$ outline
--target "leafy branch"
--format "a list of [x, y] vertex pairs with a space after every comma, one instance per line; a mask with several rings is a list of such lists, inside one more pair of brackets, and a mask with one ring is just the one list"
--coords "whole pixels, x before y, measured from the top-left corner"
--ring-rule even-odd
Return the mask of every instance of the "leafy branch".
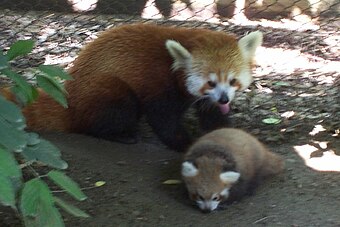
[[[26, 120], [17, 104], [8, 100], [2, 95], [0, 89], [0, 205], [12, 207], [19, 214], [23, 221], [25, 226], [64, 226], [62, 218], [56, 205], [67, 212], [78, 217], [89, 217], [89, 215], [58, 197], [53, 194], [48, 185], [38, 173], [35, 163], [42, 163], [53, 169], [47, 173], [47, 178], [70, 195], [77, 200], [82, 201], [87, 198], [76, 183], [62, 171], [68, 167], [67, 163], [61, 159], [61, 153], [58, 148], [48, 141], [41, 138], [38, 134], [25, 131], [26, 124]], [[28, 105], [35, 101], [39, 93], [37, 87], [27, 82], [26, 78], [13, 70], [10, 65], [10, 62], [18, 57], [23, 56], [31, 52], [35, 43], [31, 40], [21, 40], [12, 45], [6, 54], [0, 49], [0, 75], [7, 77], [13, 81], [10, 91], [16, 96], [16, 102], [22, 106]], [[38, 86], [59, 103], [66, 108], [67, 106], [67, 101], [65, 97], [66, 91], [61, 81], [72, 79], [64, 70], [59, 67], [50, 65], [40, 65], [36, 71], [35, 78]], [[23, 180], [23, 171], [30, 171], [32, 176], [29, 180]]]

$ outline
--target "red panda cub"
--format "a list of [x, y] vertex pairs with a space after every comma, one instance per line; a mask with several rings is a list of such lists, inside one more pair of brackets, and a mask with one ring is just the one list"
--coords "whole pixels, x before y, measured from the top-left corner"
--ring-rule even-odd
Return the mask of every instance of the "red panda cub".
[[215, 210], [221, 202], [231, 202], [239, 199], [246, 194], [251, 194], [258, 182], [266, 177], [280, 173], [284, 167], [284, 162], [281, 156], [271, 152], [260, 142], [256, 138], [241, 130], [229, 128], [225, 128], [210, 132], [197, 140], [189, 149], [185, 155], [181, 173], [189, 193], [190, 199], [196, 202], [198, 206], [202, 211], [209, 212]]
[[85, 46], [80, 53], [69, 72], [75, 80], [65, 82], [65, 87], [68, 94], [67, 99], [69, 108], [65, 109], [45, 94], [41, 94], [36, 102], [22, 110], [27, 120], [28, 128], [32, 130], [62, 131], [89, 134], [101, 138], [125, 141], [135, 138], [136, 127], [141, 115], [145, 115], [148, 123], [163, 143], [171, 148], [180, 150], [185, 148], [191, 141], [181, 122], [182, 115], [189, 106], [196, 105], [202, 128], [209, 130], [223, 126], [226, 116], [230, 109], [229, 105], [235, 96], [235, 92], [247, 88], [252, 81], [251, 70], [252, 59], [257, 48], [262, 42], [262, 32], [252, 32], [238, 40], [234, 37], [225, 33], [203, 29], [195, 29], [161, 26], [146, 24], [134, 24], [121, 26], [105, 31], [96, 39]]

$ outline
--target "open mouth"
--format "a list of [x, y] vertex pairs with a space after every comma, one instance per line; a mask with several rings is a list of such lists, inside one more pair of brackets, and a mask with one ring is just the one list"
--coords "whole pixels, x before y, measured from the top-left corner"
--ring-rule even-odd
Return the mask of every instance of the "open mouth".
[[221, 113], [225, 115], [225, 114], [229, 113], [230, 109], [230, 102], [223, 104], [219, 104], [219, 106]]

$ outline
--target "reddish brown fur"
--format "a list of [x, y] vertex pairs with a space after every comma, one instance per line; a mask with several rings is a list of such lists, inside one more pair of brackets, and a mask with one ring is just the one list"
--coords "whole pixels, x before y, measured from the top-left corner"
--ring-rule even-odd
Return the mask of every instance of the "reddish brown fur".
[[66, 132], [71, 131], [71, 124], [72, 120], [68, 108], [67, 110], [45, 93], [40, 90], [40, 94], [38, 98], [35, 103], [29, 105], [23, 109], [23, 113], [26, 118], [27, 124], [29, 129], [33, 130], [42, 131], [47, 130], [64, 131]]
[[1, 87], [0, 89], [0, 93], [7, 99], [14, 102], [15, 101], [15, 97], [12, 92], [11, 92], [9, 87]]
[[[243, 180], [243, 184], [247, 184], [254, 180], [258, 180], [280, 173], [284, 167], [284, 160], [278, 155], [269, 151], [265, 146], [254, 137], [247, 133], [238, 129], [225, 128], [223, 129], [216, 130], [201, 137], [189, 150], [185, 156], [185, 160], [189, 160], [194, 162], [198, 170], [198, 175], [191, 177], [184, 177], [188, 190], [192, 195], [195, 192], [199, 191], [203, 197], [209, 198], [212, 194], [221, 192], [226, 187], [231, 187], [226, 182], [222, 182], [219, 177], [222, 172], [226, 171], [224, 168], [240, 173]], [[213, 155], [213, 152], [220, 152], [219, 155]], [[226, 158], [221, 154], [227, 154]]]
[[[165, 47], [166, 40], [171, 39], [177, 41], [187, 48], [194, 55], [200, 55], [205, 56], [214, 46], [217, 47], [225, 46], [218, 53], [214, 53], [214, 58], [207, 59], [206, 65], [220, 67], [216, 63], [216, 58], [224, 58], [230, 54], [234, 54], [238, 50], [236, 38], [227, 34], [203, 29], [191, 29], [154, 26], [154, 25], [137, 24], [132, 26], [123, 26], [105, 32], [96, 40], [85, 47], [75, 61], [74, 66], [69, 72], [76, 80], [77, 87], [87, 86], [89, 81], [94, 73], [99, 74], [105, 73], [107, 77], [114, 75], [127, 82], [132, 89], [137, 94], [144, 100], [155, 96], [166, 88], [169, 84], [175, 81], [175, 77], [169, 77], [173, 61]], [[183, 81], [181, 78], [178, 82], [183, 86]], [[69, 88], [75, 89], [71, 82]], [[223, 67], [228, 67], [228, 64], [224, 64]], [[182, 91], [186, 93], [184, 86]], [[128, 45], [129, 49], [125, 49]], [[134, 68], [130, 68], [133, 64]], [[157, 65], [157, 67], [152, 66]]]
[[[216, 59], [225, 58], [225, 62], [231, 61], [228, 56], [239, 54], [236, 38], [227, 34], [203, 29], [192, 29], [165, 27], [142, 24], [137, 24], [118, 27], [104, 32], [95, 40], [87, 45], [80, 53], [69, 72], [75, 80], [65, 82], [65, 86], [68, 93], [67, 97], [69, 108], [65, 109], [43, 93], [33, 105], [26, 107], [23, 111], [27, 119], [28, 127], [33, 130], [50, 130], [82, 132], [94, 122], [98, 117], [94, 109], [100, 110], [111, 103], [124, 99], [128, 92], [132, 91], [142, 103], [157, 96], [174, 84], [181, 90], [183, 97], [189, 96], [186, 90], [182, 71], [173, 72], [171, 68], [173, 61], [165, 47], [166, 40], [171, 39], [179, 42], [194, 55], [201, 55], [207, 65], [214, 66], [213, 70], [230, 67], [231, 64], [218, 65]], [[233, 61], [233, 71], [239, 71], [237, 59], [242, 57], [238, 56]], [[212, 47], [217, 47], [211, 59], [204, 57], [211, 52]]]
[[212, 143], [223, 146], [226, 151], [230, 152], [235, 159], [235, 161], [237, 164], [237, 169], [245, 179], [250, 179], [255, 176], [255, 173], [261, 177], [265, 177], [269, 175], [275, 174], [283, 170], [283, 161], [281, 157], [276, 154], [271, 152], [259, 141], [254, 137], [247, 133], [239, 129], [226, 128], [224, 129], [216, 130], [210, 133], [205, 135], [198, 140], [189, 151], [187, 155], [195, 151], [195, 147], [203, 145], [206, 143]]
[[[71, 126], [70, 115], [65, 108], [64, 108], [45, 93], [42, 90], [38, 89], [38, 91], [40, 94], [36, 102], [24, 108], [23, 109], [23, 113], [25, 117], [30, 129], [41, 130], [48, 128], [58, 131], [69, 131]], [[0, 89], [0, 93], [7, 99], [13, 102], [16, 102], [16, 98], [11, 91], [9, 87]]]

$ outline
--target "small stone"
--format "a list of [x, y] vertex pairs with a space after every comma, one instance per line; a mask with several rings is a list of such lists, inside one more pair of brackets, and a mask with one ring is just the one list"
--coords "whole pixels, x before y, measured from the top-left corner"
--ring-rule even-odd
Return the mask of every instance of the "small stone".
[[119, 161], [117, 162], [116, 163], [116, 164], [122, 166], [127, 165], [127, 162], [125, 161]]
[[138, 216], [142, 213], [139, 211], [134, 211], [133, 210], [132, 215], [137, 216]]

